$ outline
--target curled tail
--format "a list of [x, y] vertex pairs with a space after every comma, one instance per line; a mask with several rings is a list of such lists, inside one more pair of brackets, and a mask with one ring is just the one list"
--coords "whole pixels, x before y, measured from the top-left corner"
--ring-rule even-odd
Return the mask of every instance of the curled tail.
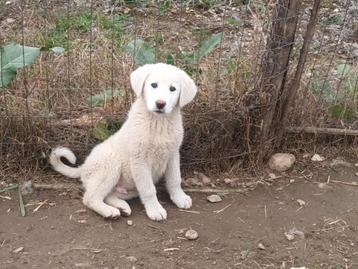
[[65, 164], [61, 161], [61, 157], [63, 157], [67, 159], [70, 163], [75, 164], [76, 162], [76, 158], [74, 154], [70, 149], [63, 147], [60, 147], [56, 148], [51, 152], [49, 160], [54, 169], [55, 170], [60, 173], [68, 177], [73, 178], [79, 178], [81, 173], [81, 168], [79, 167], [72, 167]]

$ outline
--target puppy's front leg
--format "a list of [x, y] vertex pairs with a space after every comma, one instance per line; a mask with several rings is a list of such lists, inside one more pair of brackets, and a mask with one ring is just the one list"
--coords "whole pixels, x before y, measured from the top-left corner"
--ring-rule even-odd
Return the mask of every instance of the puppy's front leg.
[[136, 160], [131, 162], [131, 170], [136, 188], [139, 194], [140, 199], [144, 205], [147, 215], [150, 219], [158, 221], [163, 220], [167, 218], [167, 213], [166, 211], [159, 202], [156, 193], [155, 185], [154, 185], [150, 168], [143, 162]]
[[167, 168], [165, 173], [166, 185], [169, 194], [171, 199], [177, 207], [186, 209], [191, 207], [192, 205], [192, 201], [191, 197], [185, 194], [181, 187], [181, 180], [180, 163], [180, 159], [179, 152], [177, 152], [172, 155], [173, 156], [169, 159]]

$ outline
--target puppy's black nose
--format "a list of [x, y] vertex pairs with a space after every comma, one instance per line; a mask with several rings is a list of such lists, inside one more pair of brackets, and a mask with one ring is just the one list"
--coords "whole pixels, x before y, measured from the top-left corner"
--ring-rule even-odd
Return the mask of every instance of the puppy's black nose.
[[161, 100], [157, 100], [156, 103], [157, 108], [159, 109], [163, 109], [165, 107], [166, 103], [165, 101]]

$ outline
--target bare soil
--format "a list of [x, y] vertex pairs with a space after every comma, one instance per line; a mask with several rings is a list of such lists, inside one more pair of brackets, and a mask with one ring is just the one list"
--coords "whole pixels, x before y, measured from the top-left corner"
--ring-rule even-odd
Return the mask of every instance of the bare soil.
[[[21, 217], [18, 207], [17, 192], [2, 193], [0, 199], [0, 268], [289, 268], [294, 267], [319, 268], [358, 268], [358, 187], [341, 183], [358, 184], [357, 167], [335, 167], [334, 169], [314, 170], [312, 176], [289, 176], [275, 181], [271, 186], [262, 183], [254, 190], [245, 194], [222, 195], [223, 201], [214, 205], [206, 201], [206, 194], [200, 193], [192, 194], [194, 204], [191, 212], [180, 211], [171, 203], [165, 193], [159, 193], [160, 200], [168, 211], [168, 220], [161, 223], [151, 221], [146, 217], [143, 207], [138, 200], [131, 201], [132, 216], [115, 220], [105, 220], [83, 206], [79, 194], [50, 191], [37, 191], [26, 198], [28, 216]], [[185, 231], [191, 227], [199, 233], [199, 238], [193, 242], [184, 238]], [[288, 240], [284, 234], [293, 228], [303, 232], [305, 236], [296, 235], [292, 241]], [[329, 177], [329, 183], [323, 188], [318, 187], [318, 183], [326, 182]], [[39, 202], [48, 201], [33, 213]], [[304, 201], [306, 205], [299, 205], [298, 199]], [[133, 225], [129, 226], [126, 220], [133, 220]]]

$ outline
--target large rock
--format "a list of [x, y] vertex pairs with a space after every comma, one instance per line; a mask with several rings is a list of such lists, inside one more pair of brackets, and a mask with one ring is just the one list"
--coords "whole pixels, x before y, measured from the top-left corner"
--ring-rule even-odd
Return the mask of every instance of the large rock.
[[277, 153], [273, 155], [272, 155], [269, 161], [269, 167], [273, 170], [279, 171], [281, 172], [286, 171], [292, 167], [296, 160], [295, 156], [293, 154], [283, 153]]

